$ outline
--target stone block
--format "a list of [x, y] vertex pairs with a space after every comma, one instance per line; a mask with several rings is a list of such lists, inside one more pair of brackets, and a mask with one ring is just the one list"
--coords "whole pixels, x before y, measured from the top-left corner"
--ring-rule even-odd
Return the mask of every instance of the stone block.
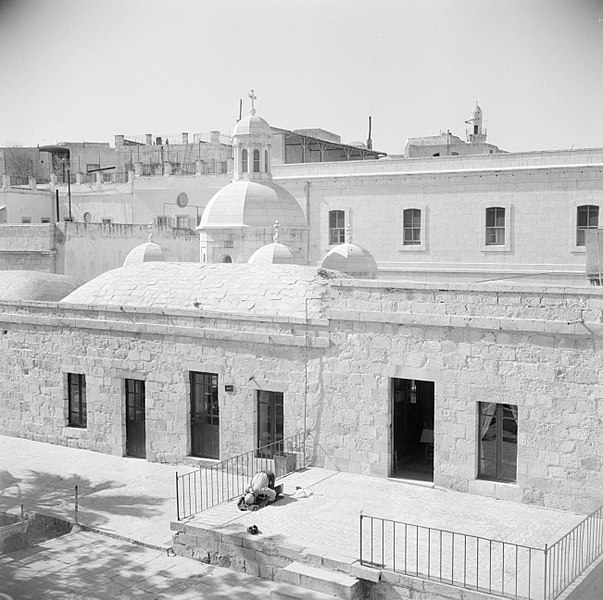
[[380, 581], [382, 571], [378, 569], [371, 568], [360, 564], [359, 562], [356, 562], [351, 565], [350, 570], [350, 575], [357, 578], [375, 583]]

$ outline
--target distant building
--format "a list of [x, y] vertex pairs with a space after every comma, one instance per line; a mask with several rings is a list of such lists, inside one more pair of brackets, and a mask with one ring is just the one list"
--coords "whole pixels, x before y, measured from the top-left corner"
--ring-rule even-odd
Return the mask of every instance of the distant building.
[[483, 126], [483, 111], [476, 102], [472, 118], [464, 122], [469, 125], [466, 131], [466, 142], [449, 132], [441, 132], [437, 135], [414, 138], [408, 138], [403, 151], [404, 158], [418, 158], [448, 156], [462, 156], [482, 154], [495, 154], [505, 152], [492, 144], [486, 143], [487, 131]]

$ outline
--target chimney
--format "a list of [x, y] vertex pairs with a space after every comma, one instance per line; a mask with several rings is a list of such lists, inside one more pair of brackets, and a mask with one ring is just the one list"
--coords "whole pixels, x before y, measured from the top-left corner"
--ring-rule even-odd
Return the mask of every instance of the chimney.
[[187, 145], [188, 145], [189, 141], [189, 134], [187, 133], [182, 133], [182, 144]]
[[124, 146], [124, 135], [116, 135], [114, 136], [115, 142], [115, 149], [120, 148]]
[[220, 131], [218, 130], [213, 130], [211, 131], [210, 132], [210, 142], [213, 143], [220, 143]]
[[153, 144], [152, 139], [152, 134], [148, 133], [145, 136], [145, 144], [149, 146], [150, 146]]
[[369, 116], [369, 123], [368, 134], [367, 145], [367, 149], [372, 150], [373, 146], [372, 145], [371, 132], [372, 134], [372, 118], [373, 117]]

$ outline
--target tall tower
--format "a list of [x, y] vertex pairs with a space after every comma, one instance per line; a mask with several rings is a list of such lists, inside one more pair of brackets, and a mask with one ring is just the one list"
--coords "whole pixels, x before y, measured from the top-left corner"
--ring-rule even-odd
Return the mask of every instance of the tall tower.
[[485, 143], [487, 136], [487, 132], [483, 127], [483, 115], [482, 110], [477, 102], [473, 111], [473, 117], [465, 122], [470, 126], [466, 129], [467, 141], [471, 143]]
[[252, 89], [249, 97], [251, 101], [250, 115], [242, 119], [237, 123], [232, 135], [234, 142], [235, 155], [233, 181], [247, 180], [254, 181], [272, 180], [270, 160], [271, 136], [271, 129], [267, 122], [256, 114], [255, 103], [256, 97]]

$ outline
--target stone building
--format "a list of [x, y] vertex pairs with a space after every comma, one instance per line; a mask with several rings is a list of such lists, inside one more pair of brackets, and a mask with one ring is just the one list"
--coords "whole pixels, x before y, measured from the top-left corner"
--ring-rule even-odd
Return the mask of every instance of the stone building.
[[592, 510], [603, 501], [603, 380], [603, 290], [491, 284], [417, 283], [355, 279], [314, 267], [293, 265], [144, 262], [109, 271], [70, 293], [62, 301], [0, 300], [0, 352], [3, 357], [0, 390], [3, 400], [1, 433], [155, 461], [179, 462], [188, 457], [223, 459], [308, 430], [307, 454], [312, 464], [376, 476], [423, 480], [445, 488], [577, 511]]
[[483, 112], [480, 106], [476, 103], [472, 115], [465, 123], [469, 126], [466, 131], [466, 142], [447, 131], [435, 136], [427, 136], [408, 139], [404, 147], [403, 154], [405, 158], [420, 158], [467, 155], [491, 154], [505, 152], [493, 144], [486, 143], [487, 131], [483, 124]]

